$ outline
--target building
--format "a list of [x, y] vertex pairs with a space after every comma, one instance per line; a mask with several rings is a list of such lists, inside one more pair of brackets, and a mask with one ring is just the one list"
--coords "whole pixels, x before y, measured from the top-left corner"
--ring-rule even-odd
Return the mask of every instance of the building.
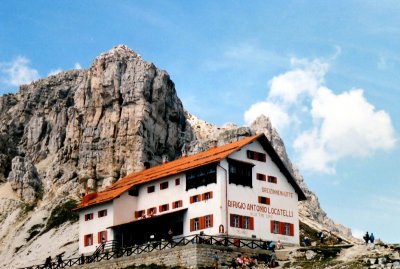
[[209, 235], [227, 235], [235, 237], [254, 238], [265, 240], [280, 241], [289, 244], [299, 244], [298, 201], [306, 199], [305, 195], [264, 134], [243, 139], [223, 146], [210, 148], [206, 151], [169, 162], [128, 175], [101, 192], [87, 194], [77, 208], [80, 217], [79, 248], [80, 253], [92, 253], [101, 242], [102, 238], [106, 240], [117, 240], [125, 246], [143, 243], [152, 240], [166, 238], [170, 229], [174, 236], [184, 236], [202, 233]]

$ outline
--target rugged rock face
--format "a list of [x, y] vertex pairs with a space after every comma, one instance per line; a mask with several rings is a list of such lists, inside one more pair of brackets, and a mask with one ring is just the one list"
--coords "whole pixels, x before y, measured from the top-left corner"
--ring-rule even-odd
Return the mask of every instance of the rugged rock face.
[[27, 202], [32, 203], [36, 201], [40, 196], [41, 182], [39, 176], [35, 167], [30, 161], [22, 157], [16, 156], [12, 161], [12, 170], [9, 174], [8, 179], [13, 190], [18, 196], [21, 200]]
[[[184, 152], [189, 154], [206, 149], [213, 143], [224, 144], [257, 133], [264, 132], [310, 198], [307, 202], [301, 204], [301, 217], [322, 227], [348, 235], [349, 231], [334, 224], [319, 207], [318, 199], [306, 186], [299, 172], [290, 162], [281, 139], [267, 117], [260, 117], [249, 127], [238, 127], [232, 124], [219, 127], [198, 119], [184, 110], [168, 74], [145, 61], [137, 54], [125, 46], [117, 46], [96, 58], [89, 70], [76, 70], [65, 72], [21, 86], [18, 93], [0, 96], [0, 206], [3, 210], [0, 214], [0, 267], [11, 267], [42, 263], [45, 256], [58, 254], [66, 250], [65, 257], [77, 255], [77, 225], [66, 224], [57, 230], [37, 234], [33, 232], [47, 222], [51, 210], [68, 196], [78, 200], [86, 190], [101, 190], [127, 174], [161, 162], [163, 155], [172, 161]], [[42, 243], [50, 238], [54, 243], [51, 248]], [[64, 236], [68, 229], [72, 236]]]

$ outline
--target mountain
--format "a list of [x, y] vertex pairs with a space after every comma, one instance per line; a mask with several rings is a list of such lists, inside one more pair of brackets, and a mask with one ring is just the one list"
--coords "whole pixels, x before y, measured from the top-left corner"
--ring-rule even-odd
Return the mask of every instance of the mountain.
[[284, 162], [291, 171], [309, 199], [300, 203], [300, 220], [317, 229], [325, 229], [341, 235], [349, 240], [353, 240], [350, 230], [333, 222], [320, 207], [317, 197], [307, 187], [298, 169], [289, 161], [283, 141], [266, 116], [261, 116], [249, 127], [239, 127], [232, 124], [218, 127], [197, 118], [184, 109], [169, 75], [124, 45], [119, 45], [97, 57], [89, 69], [64, 72], [21, 86], [17, 94], [0, 95], [0, 267], [22, 266], [44, 262], [45, 257], [65, 252], [64, 257], [76, 256], [78, 248], [78, 225], [76, 218], [62, 212], [68, 212], [86, 191], [102, 190], [127, 174], [162, 162], [162, 158], [176, 159], [184, 152], [191, 154], [203, 150], [216, 143], [223, 144], [261, 132], [265, 133]]

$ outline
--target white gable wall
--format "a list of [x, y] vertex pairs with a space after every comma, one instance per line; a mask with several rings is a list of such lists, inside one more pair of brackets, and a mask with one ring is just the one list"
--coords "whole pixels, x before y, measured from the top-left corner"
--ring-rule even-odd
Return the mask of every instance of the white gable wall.
[[[228, 231], [230, 235], [237, 236], [252, 237], [252, 235], [259, 239], [287, 242], [285, 243], [299, 244], [299, 239], [298, 200], [298, 196], [294, 189], [276, 165], [267, 154], [266, 162], [263, 162], [247, 158], [247, 150], [251, 150], [257, 152], [266, 153], [262, 146], [258, 141], [254, 141], [235, 153], [230, 155], [229, 158], [255, 164], [252, 170], [252, 188], [245, 186], [233, 184], [228, 184], [228, 214], [234, 214], [244, 216], [249, 216], [254, 218], [254, 230], [245, 229], [230, 227], [230, 220], [228, 217]], [[294, 235], [292, 236], [271, 233], [271, 220], [287, 223], [294, 224]], [[257, 173], [273, 176], [277, 177], [277, 184], [266, 181], [261, 181], [256, 178]], [[258, 196], [270, 198], [270, 205], [260, 204], [258, 201]], [[230, 168], [226, 160], [221, 163], [227, 170]]]

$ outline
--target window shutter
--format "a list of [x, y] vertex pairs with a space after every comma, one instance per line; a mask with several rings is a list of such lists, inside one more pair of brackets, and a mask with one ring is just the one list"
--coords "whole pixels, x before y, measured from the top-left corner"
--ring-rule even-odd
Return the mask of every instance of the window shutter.
[[230, 226], [233, 227], [234, 227], [234, 215], [232, 214], [230, 214]]
[[250, 221], [249, 225], [250, 223], [250, 230], [254, 230], [254, 218], [252, 217], [251, 216], [249, 221]]
[[190, 199], [190, 204], [194, 203], [193, 202], [193, 196], [191, 196]]
[[294, 224], [290, 224], [290, 236], [294, 236]]
[[244, 216], [239, 216], [239, 228], [244, 228]]
[[205, 229], [205, 217], [201, 217], [199, 218], [200, 230], [202, 229]]
[[134, 216], [135, 214], [135, 218], [138, 218], [139, 216], [139, 212], [137, 211], [136, 210]]
[[270, 198], [266, 198], [267, 205], [270, 205]]
[[210, 227], [213, 227], [213, 216], [211, 213], [210, 218]]
[[204, 192], [201, 196], [201, 199], [198, 200], [201, 200], [199, 201], [206, 200], [206, 195]]
[[98, 232], [98, 244], [102, 243], [101, 242], [101, 238], [102, 232]]
[[170, 210], [169, 209], [169, 204], [166, 204], [166, 211]]
[[84, 246], [87, 246], [88, 244], [88, 237], [86, 234], [84, 237]]
[[281, 222], [279, 224], [279, 234], [285, 235], [285, 223]]
[[211, 190], [210, 195], [210, 199], [213, 198], [213, 192]]
[[253, 155], [254, 153], [254, 160], [259, 160], [258, 156], [258, 152], [254, 152]]
[[190, 219], [190, 232], [194, 231], [194, 219]]
[[274, 233], [274, 222], [272, 219], [270, 222], [270, 232], [273, 233]]
[[162, 212], [162, 205], [160, 205], [159, 208], [159, 212]]
[[182, 207], [183, 205], [183, 200], [179, 200], [179, 207]]

